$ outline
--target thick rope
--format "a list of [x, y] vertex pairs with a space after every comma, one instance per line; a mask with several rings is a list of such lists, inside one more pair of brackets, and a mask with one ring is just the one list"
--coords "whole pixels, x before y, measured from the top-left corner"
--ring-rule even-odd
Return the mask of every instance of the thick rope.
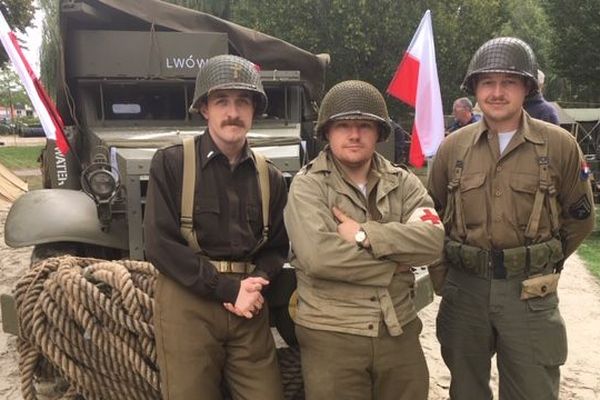
[[[15, 297], [19, 321], [19, 363], [23, 400], [38, 400], [35, 384], [39, 377], [59, 376], [67, 383], [61, 399], [125, 399], [161, 399], [152, 320], [154, 288], [158, 272], [152, 265], [146, 262], [128, 260], [110, 261], [69, 256], [44, 259], [35, 265], [16, 285]], [[284, 386], [285, 398], [289, 400], [304, 399], [298, 349], [285, 348], [278, 351]]]
[[19, 347], [22, 394], [25, 400], [33, 400], [38, 398], [34, 384], [40, 372], [40, 365], [49, 362], [59, 376], [67, 382], [68, 388], [63, 398], [75, 398], [80, 395], [87, 399], [160, 399], [159, 379], [154, 342], [152, 289], [158, 272], [148, 263], [135, 261], [109, 261], [65, 256], [45, 260], [37, 264], [16, 284], [15, 297], [20, 324]]

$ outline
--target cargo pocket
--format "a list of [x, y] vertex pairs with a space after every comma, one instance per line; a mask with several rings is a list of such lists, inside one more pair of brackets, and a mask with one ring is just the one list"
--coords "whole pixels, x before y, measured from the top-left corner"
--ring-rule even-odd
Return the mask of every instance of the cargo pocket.
[[459, 295], [459, 289], [455, 284], [447, 280], [442, 290], [442, 298], [438, 314], [436, 318], [436, 335], [441, 346], [444, 347], [451, 346], [455, 340], [452, 333], [456, 330], [451, 326], [457, 317], [456, 308], [454, 303]]
[[205, 227], [210, 227], [219, 226], [220, 208], [218, 198], [210, 196], [212, 197], [206, 197], [200, 198], [195, 207], [194, 214], [194, 227], [197, 233], [199, 243], [203, 246], [211, 243], [218, 238], [210, 237], [213, 235], [203, 235], [202, 232], [206, 232], [206, 229], [202, 230], [197, 228], [201, 225]]
[[[513, 221], [516, 226], [523, 230], [525, 230], [529, 221], [533, 206], [535, 194], [539, 187], [539, 176], [530, 174], [513, 173], [510, 177], [510, 185], [512, 193], [512, 199]], [[540, 227], [548, 225], [547, 213], [542, 212], [540, 223]]]
[[246, 209], [247, 221], [251, 230], [256, 234], [260, 234], [262, 230], [262, 211], [260, 211], [258, 206], [253, 204], [248, 204]]
[[558, 297], [556, 292], [544, 297], [537, 297], [526, 300], [528, 308], [528, 323], [529, 327], [530, 343], [532, 347], [534, 362], [539, 365], [546, 366], [558, 366], [565, 363], [567, 355], [567, 340], [565, 323], [558, 309]]
[[474, 226], [480, 226], [485, 223], [486, 213], [482, 207], [485, 207], [486, 202], [485, 193], [483, 187], [486, 177], [485, 173], [478, 173], [472, 174], [463, 175], [460, 182], [461, 199], [465, 223], [467, 228]]

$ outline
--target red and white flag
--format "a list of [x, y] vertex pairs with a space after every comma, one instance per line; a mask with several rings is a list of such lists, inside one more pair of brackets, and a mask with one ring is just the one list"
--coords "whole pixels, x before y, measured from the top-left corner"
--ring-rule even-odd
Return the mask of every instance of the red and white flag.
[[413, 38], [399, 65], [393, 78], [388, 87], [387, 92], [402, 101], [415, 108], [415, 118], [413, 126], [409, 159], [410, 163], [416, 167], [422, 167], [426, 158], [434, 155], [444, 137], [444, 124], [443, 111], [437, 70], [432, 25], [430, 11], [427, 10], [421, 21]]
[[56, 141], [56, 145], [64, 156], [69, 152], [69, 144], [64, 133], [64, 125], [54, 103], [47, 93], [26, 59], [18, 42], [16, 36], [11, 30], [2, 12], [0, 12], [0, 39], [27, 93], [38, 116], [47, 138]]

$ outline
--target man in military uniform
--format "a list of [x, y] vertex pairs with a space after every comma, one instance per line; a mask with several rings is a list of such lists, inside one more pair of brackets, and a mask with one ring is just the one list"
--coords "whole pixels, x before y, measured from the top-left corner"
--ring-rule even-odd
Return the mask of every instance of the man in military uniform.
[[[255, 115], [263, 113], [268, 101], [256, 68], [251, 62], [237, 56], [225, 55], [211, 58], [199, 71], [191, 111], [198, 111], [206, 118], [208, 127], [203, 135], [197, 136], [189, 147], [178, 145], [158, 150], [152, 161], [144, 224], [145, 230], [146, 256], [160, 271], [155, 296], [155, 324], [158, 362], [161, 374], [161, 388], [164, 399], [221, 399], [221, 385], [224, 380], [234, 399], [283, 399], [282, 388], [273, 339], [270, 332], [268, 310], [261, 291], [280, 270], [287, 256], [289, 246], [282, 215], [287, 195], [285, 182], [280, 172], [268, 163], [268, 188], [261, 187], [257, 179], [258, 157], [250, 150], [246, 137]], [[265, 213], [261, 195], [266, 190], [270, 193], [269, 212]], [[184, 153], [184, 147], [197, 155], [195, 159]], [[184, 168], [184, 162], [193, 162], [191, 168]], [[268, 214], [267, 227], [264, 222], [264, 214]], [[191, 179], [186, 171], [195, 174]]]
[[499, 373], [499, 397], [508, 400], [557, 399], [559, 391], [559, 366], [565, 362], [567, 354], [566, 328], [558, 308], [557, 285], [563, 263], [591, 231], [594, 219], [592, 195], [588, 178], [589, 172], [575, 138], [559, 127], [531, 118], [522, 108], [525, 97], [537, 91], [537, 63], [531, 48], [520, 39], [503, 37], [490, 40], [479, 48], [472, 58], [462, 88], [476, 97], [483, 113], [482, 120], [468, 126], [447, 137], [440, 147], [432, 167], [428, 187], [446, 226], [445, 262], [449, 269], [437, 320], [437, 333], [444, 360], [451, 373], [450, 395], [452, 399], [492, 399], [489, 385], [491, 358], [496, 353]]
[[444, 234], [442, 224], [425, 189], [416, 176], [394, 165], [375, 152], [376, 142], [385, 140], [392, 131], [384, 98], [375, 87], [363, 81], [345, 81], [334, 86], [324, 97], [318, 116], [317, 133], [329, 145], [293, 179], [284, 215], [293, 250], [292, 265], [296, 268], [298, 301], [295, 319], [297, 337], [301, 348], [302, 368], [307, 400], [332, 399], [400, 399], [411, 400], [426, 399], [428, 392], [428, 371], [418, 337], [423, 325], [417, 316], [412, 299], [415, 280], [411, 266], [432, 262], [441, 256]]

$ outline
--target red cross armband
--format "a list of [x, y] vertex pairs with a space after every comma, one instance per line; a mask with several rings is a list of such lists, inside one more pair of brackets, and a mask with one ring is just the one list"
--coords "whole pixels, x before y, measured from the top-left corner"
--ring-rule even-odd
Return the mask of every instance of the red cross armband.
[[440, 229], [444, 230], [442, 222], [435, 209], [427, 207], [420, 207], [415, 209], [409, 218], [407, 223], [429, 223]]

